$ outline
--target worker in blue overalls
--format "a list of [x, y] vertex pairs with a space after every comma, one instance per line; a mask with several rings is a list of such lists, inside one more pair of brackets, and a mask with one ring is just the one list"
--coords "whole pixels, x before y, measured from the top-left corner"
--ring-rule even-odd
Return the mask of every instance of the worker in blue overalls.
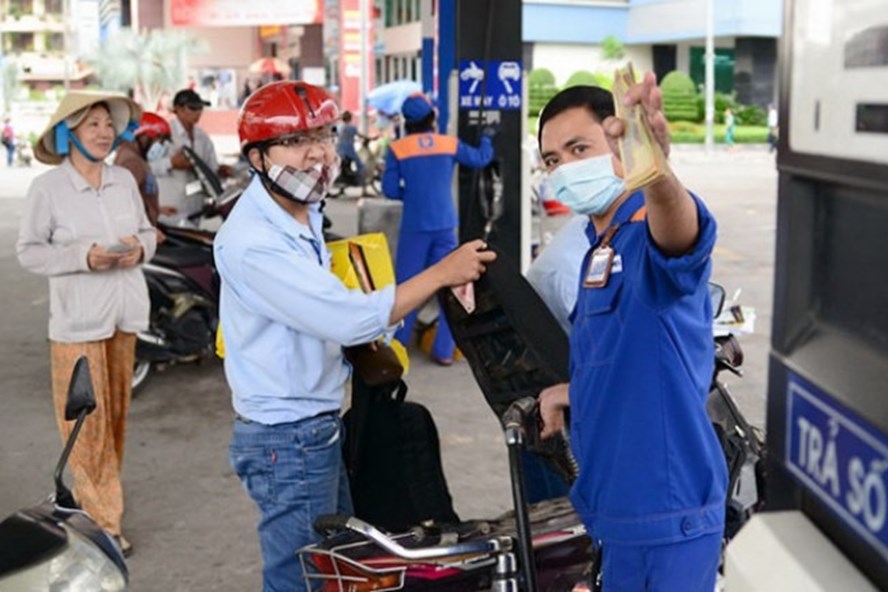
[[[556, 198], [579, 214], [589, 217], [585, 255], [580, 265], [577, 298], [571, 318], [571, 383], [545, 390], [540, 396], [545, 437], [562, 429], [564, 407], [571, 405], [571, 444], [581, 471], [571, 490], [571, 500], [601, 551], [603, 592], [710, 592], [715, 588], [724, 524], [727, 473], [723, 453], [706, 413], [705, 400], [713, 371], [712, 308], [707, 286], [717, 225], [701, 200], [687, 191], [670, 169], [642, 191], [628, 192], [613, 144], [624, 132], [624, 123], [615, 118], [612, 93], [597, 87], [579, 86], [560, 91], [543, 109], [538, 127], [541, 152]], [[628, 104], [639, 104], [666, 156], [670, 146], [660, 91], [650, 73], [627, 94]]]
[[[457, 215], [451, 191], [453, 170], [456, 163], [474, 168], [485, 167], [493, 158], [492, 129], [486, 129], [478, 148], [474, 148], [453, 137], [435, 133], [435, 112], [429, 100], [423, 94], [415, 94], [405, 99], [402, 109], [407, 135], [389, 145], [382, 182], [383, 192], [389, 198], [402, 200], [403, 208], [396, 255], [396, 274], [398, 283], [405, 281], [439, 261], [456, 246]], [[449, 365], [453, 362], [454, 346], [452, 335], [444, 317], [440, 315], [431, 354], [432, 360], [442, 365]], [[395, 338], [407, 345], [417, 316], [414, 311], [406, 317]]]

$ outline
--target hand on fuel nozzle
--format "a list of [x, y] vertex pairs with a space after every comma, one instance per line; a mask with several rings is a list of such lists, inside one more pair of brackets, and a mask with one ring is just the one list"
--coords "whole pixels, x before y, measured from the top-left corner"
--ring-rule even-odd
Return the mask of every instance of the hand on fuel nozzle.
[[542, 422], [541, 439], [547, 439], [561, 433], [565, 426], [565, 411], [569, 406], [569, 383], [560, 383], [547, 388], [542, 391], [539, 396], [539, 408], [540, 418]]
[[442, 285], [446, 287], [460, 285], [477, 280], [486, 269], [486, 264], [496, 260], [496, 254], [492, 251], [487, 250], [487, 244], [480, 239], [476, 239], [460, 246], [436, 265]]

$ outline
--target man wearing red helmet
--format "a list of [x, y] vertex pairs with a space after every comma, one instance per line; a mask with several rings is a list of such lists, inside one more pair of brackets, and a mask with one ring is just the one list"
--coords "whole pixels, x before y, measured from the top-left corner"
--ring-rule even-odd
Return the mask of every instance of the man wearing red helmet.
[[367, 294], [346, 288], [330, 270], [330, 254], [323, 240], [320, 204], [336, 175], [335, 127], [340, 111], [331, 96], [321, 88], [301, 82], [283, 81], [267, 85], [253, 93], [243, 105], [237, 125], [243, 153], [256, 174], [215, 239], [214, 252], [222, 280], [220, 318], [225, 330], [225, 371], [236, 413], [229, 460], [261, 513], [258, 529], [264, 564], [264, 591], [306, 590], [296, 550], [319, 539], [311, 527], [318, 515], [338, 512], [351, 513], [351, 501], [342, 460], [340, 411], [350, 370], [341, 348], [379, 339], [441, 287], [459, 285], [477, 279], [494, 256], [480, 240], [465, 244], [438, 263], [404, 283]]
[[115, 159], [115, 164], [123, 167], [131, 172], [136, 181], [145, 206], [147, 216], [152, 225], [156, 227], [159, 213], [174, 214], [176, 210], [171, 207], [160, 207], [159, 202], [159, 193], [157, 180], [149, 164], [149, 156], [152, 151], [156, 152], [163, 142], [169, 140], [171, 132], [169, 125], [165, 119], [153, 112], [144, 112], [139, 122], [139, 126], [134, 133], [135, 137], [133, 141], [123, 141], [119, 144]]

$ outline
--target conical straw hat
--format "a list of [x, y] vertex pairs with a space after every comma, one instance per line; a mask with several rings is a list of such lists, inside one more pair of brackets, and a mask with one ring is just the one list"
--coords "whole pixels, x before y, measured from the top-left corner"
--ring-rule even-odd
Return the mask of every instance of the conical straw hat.
[[34, 155], [37, 160], [46, 164], [60, 164], [64, 157], [56, 153], [54, 128], [60, 122], [65, 121], [69, 129], [73, 129], [80, 124], [91, 106], [103, 102], [108, 105], [115, 130], [118, 135], [124, 132], [130, 121], [138, 122], [142, 111], [141, 107], [123, 94], [108, 92], [71, 91], [64, 96], [47, 127], [38, 139], [34, 147]]

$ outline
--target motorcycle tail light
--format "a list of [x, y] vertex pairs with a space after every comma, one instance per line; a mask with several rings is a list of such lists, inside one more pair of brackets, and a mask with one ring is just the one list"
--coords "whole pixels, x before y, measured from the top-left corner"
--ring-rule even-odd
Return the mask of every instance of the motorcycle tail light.
[[316, 549], [308, 553], [311, 565], [307, 566], [303, 563], [306, 582], [310, 586], [312, 581], [323, 581], [323, 592], [380, 592], [404, 589], [405, 570], [403, 567], [382, 569], [373, 569], [333, 552], [321, 551]]

